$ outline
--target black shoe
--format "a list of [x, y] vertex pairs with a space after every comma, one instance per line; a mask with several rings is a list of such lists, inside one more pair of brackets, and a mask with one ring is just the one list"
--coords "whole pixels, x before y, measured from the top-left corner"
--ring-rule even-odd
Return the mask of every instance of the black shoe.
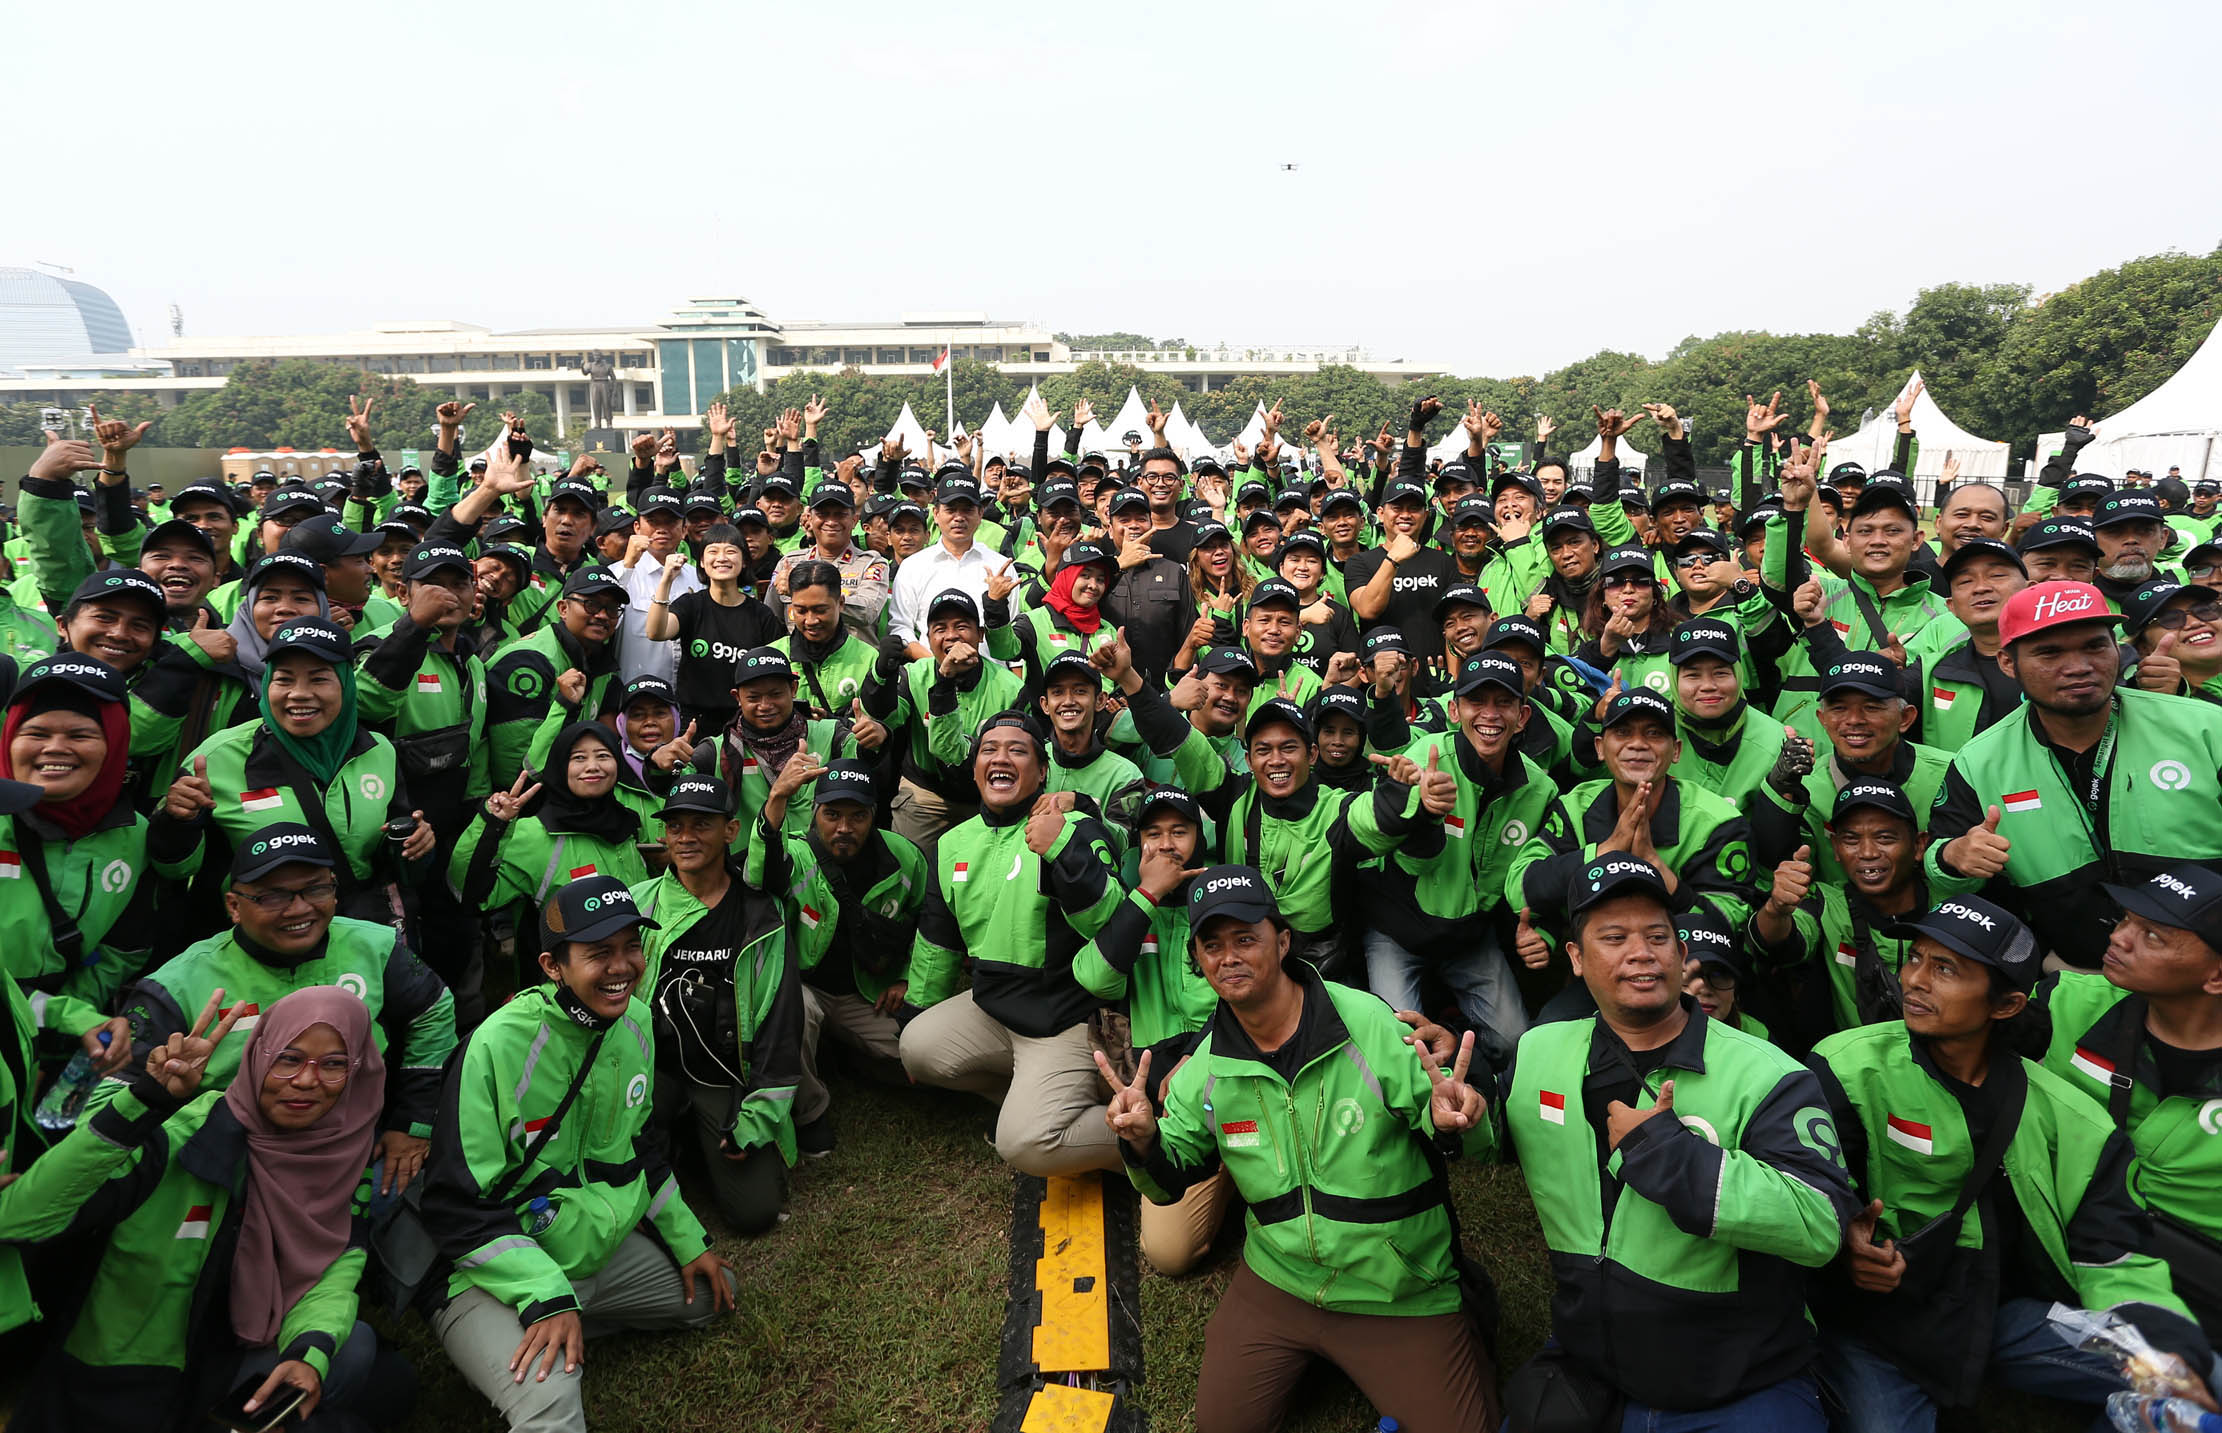
[[819, 1159], [832, 1154], [836, 1147], [836, 1140], [829, 1119], [822, 1115], [815, 1119], [798, 1126], [796, 1132], [798, 1151], [804, 1158]]

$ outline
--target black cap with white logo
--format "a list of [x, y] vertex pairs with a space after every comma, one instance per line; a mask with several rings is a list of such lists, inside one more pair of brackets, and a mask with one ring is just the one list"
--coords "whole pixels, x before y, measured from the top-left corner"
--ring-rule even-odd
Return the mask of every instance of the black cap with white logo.
[[2125, 909], [2165, 928], [2186, 930], [2198, 936], [2210, 949], [2222, 954], [2222, 874], [2204, 865], [2186, 863], [2155, 874], [2140, 886], [2105, 885], [2106, 891]]
[[1607, 707], [1600, 725], [1601, 729], [1607, 729], [1626, 720], [1645, 715], [1655, 717], [1671, 731], [1674, 727], [1674, 711], [1666, 699], [1645, 687], [1621, 691]]
[[83, 604], [127, 598], [145, 601], [152, 606], [158, 618], [167, 614], [167, 599], [163, 589], [137, 568], [118, 567], [95, 573], [84, 580], [72, 595], [65, 609], [65, 615]]
[[1518, 664], [1499, 653], [1484, 651], [1467, 659], [1459, 670], [1454, 690], [1458, 697], [1472, 697], [1485, 687], [1495, 686], [1518, 698], [1525, 697], [1524, 676]]
[[1902, 696], [1898, 667], [1885, 659], [1863, 653], [1849, 653], [1830, 665], [1819, 679], [1818, 695], [1823, 698], [1842, 691], [1857, 691], [1884, 699]]
[[1277, 902], [1261, 873], [1252, 867], [1227, 865], [1209, 868], [1191, 880], [1189, 890], [1189, 924], [1191, 932], [1200, 935], [1206, 922], [1226, 916], [1249, 924], [1279, 915]]
[[1861, 807], [1869, 807], [1918, 825], [1918, 818], [1909, 797], [1901, 787], [1892, 782], [1868, 779], [1850, 781], [1837, 792], [1831, 814], [1831, 821], [1840, 821], [1849, 811]]
[[555, 950], [561, 942], [593, 943], [632, 927], [658, 928], [659, 923], [643, 915], [625, 883], [611, 876], [594, 875], [572, 882], [550, 899], [543, 908], [541, 922], [544, 949]]
[[1671, 911], [1679, 905], [1670, 895], [1660, 870], [1648, 861], [1622, 853], [1612, 853], [1593, 859], [1578, 875], [1569, 896], [1569, 914], [1577, 914], [1620, 895], [1641, 894], [1652, 896]]
[[877, 798], [871, 767], [852, 759], [832, 762], [816, 780], [814, 805], [823, 806], [843, 802], [853, 803], [869, 808], [876, 808]]
[[1669, 664], [1680, 666], [1705, 655], [1731, 664], [1738, 662], [1742, 655], [1739, 629], [1725, 621], [1708, 617], [1695, 617], [1678, 624], [1670, 633]]
[[1894, 922], [1885, 928], [1886, 935], [1907, 941], [1924, 936], [1963, 956], [1996, 969], [2018, 990], [2026, 992], [2033, 988], [2042, 971], [2042, 953], [2027, 926], [2000, 907], [1977, 896], [1950, 897], [1928, 912], [1910, 921]]
[[297, 864], [331, 869], [337, 863], [331, 850], [314, 830], [299, 823], [277, 822], [262, 827], [236, 846], [231, 866], [230, 879], [234, 884], [255, 881], [286, 865]]
[[687, 773], [676, 780], [657, 815], [659, 820], [667, 820], [675, 814], [684, 813], [706, 814], [724, 817], [733, 814], [734, 806], [731, 791], [723, 780], [714, 776]]
[[474, 570], [471, 559], [460, 547], [445, 543], [427, 543], [414, 546], [404, 561], [403, 574], [406, 580], [420, 580], [438, 571], [452, 569], [469, 576]]

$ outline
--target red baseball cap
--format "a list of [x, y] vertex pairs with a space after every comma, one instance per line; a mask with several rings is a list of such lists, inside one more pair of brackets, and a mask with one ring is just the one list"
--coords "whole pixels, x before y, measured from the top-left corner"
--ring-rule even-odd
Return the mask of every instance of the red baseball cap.
[[2068, 581], [2049, 581], [2023, 588], [2009, 599], [1999, 621], [2000, 641], [2009, 644], [2052, 627], [2088, 622], [2120, 623], [2121, 618], [2110, 609], [2104, 595], [2092, 584]]

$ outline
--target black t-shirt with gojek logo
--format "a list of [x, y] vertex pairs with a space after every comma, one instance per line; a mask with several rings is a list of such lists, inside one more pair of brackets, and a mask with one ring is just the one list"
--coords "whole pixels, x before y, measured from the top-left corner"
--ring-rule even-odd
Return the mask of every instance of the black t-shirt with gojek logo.
[[[1380, 619], [1361, 622], [1366, 631], [1382, 625], [1395, 625], [1404, 635], [1413, 655], [1423, 663], [1443, 653], [1442, 629], [1434, 620], [1433, 609], [1444, 593], [1463, 580], [1458, 573], [1455, 557], [1438, 549], [1423, 547], [1409, 560], [1397, 566], [1390, 600]], [[1354, 554], [1344, 567], [1346, 590], [1354, 595], [1371, 581], [1385, 557], [1385, 549], [1376, 546]]]
[[672, 602], [669, 611], [680, 627], [676, 690], [681, 706], [690, 709], [732, 707], [733, 676], [743, 653], [765, 645], [786, 634], [784, 624], [770, 605], [749, 596], [730, 608], [714, 602], [706, 589], [686, 593]]

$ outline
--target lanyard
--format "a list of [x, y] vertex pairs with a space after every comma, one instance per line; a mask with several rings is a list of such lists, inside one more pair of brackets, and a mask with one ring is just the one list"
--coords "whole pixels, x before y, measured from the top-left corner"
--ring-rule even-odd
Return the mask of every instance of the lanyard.
[[2085, 791], [2078, 793], [2086, 812], [2094, 824], [2093, 837], [2103, 841], [2106, 827], [2105, 816], [2109, 795], [2107, 776], [2111, 757], [2118, 735], [2118, 723], [2111, 717], [2094, 756], [2090, 780]]

